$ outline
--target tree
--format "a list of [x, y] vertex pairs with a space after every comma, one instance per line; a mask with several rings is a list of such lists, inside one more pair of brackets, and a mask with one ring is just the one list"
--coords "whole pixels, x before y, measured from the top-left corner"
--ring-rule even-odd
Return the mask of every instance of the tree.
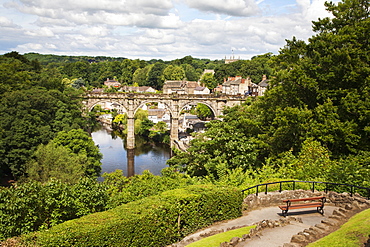
[[71, 184], [78, 182], [78, 180], [84, 176], [85, 171], [84, 171], [87, 164], [87, 157], [83, 153], [79, 154], [72, 153], [71, 150], [63, 146], [59, 146], [52, 142], [50, 142], [46, 145], [41, 144], [38, 148], [34, 154], [35, 158], [29, 161], [26, 165], [26, 172], [28, 179], [38, 181], [43, 183], [47, 182], [51, 179], [56, 179], [63, 182]]
[[214, 77], [213, 73], [205, 73], [201, 78], [201, 83], [211, 90], [214, 90], [212, 89], [216, 88], [217, 84], [218, 84]]
[[170, 65], [164, 69], [163, 74], [164, 80], [183, 80], [185, 77], [185, 73], [184, 69], [180, 66], [176, 66]]
[[136, 83], [141, 86], [146, 85], [147, 85], [148, 78], [149, 74], [150, 71], [153, 66], [154, 65], [147, 65], [147, 66], [143, 68], [139, 68], [134, 72], [133, 77], [133, 83]]
[[75, 129], [68, 131], [64, 131], [58, 132], [57, 136], [52, 141], [57, 145], [62, 146], [66, 148], [71, 152], [79, 156], [85, 156], [87, 160], [86, 163], [84, 171], [85, 176], [92, 177], [97, 177], [100, 175], [101, 167], [101, 163], [102, 155], [92, 139], [87, 133], [80, 129]]
[[163, 76], [162, 74], [166, 66], [163, 62], [156, 62], [151, 68], [148, 73], [148, 75], [147, 82], [148, 82], [147, 86], [150, 86], [158, 90], [162, 90], [162, 89], [164, 82]]
[[210, 108], [206, 105], [199, 103], [198, 105], [197, 103], [196, 111], [198, 118], [204, 120], [213, 116], [213, 113]]
[[65, 94], [55, 90], [47, 90], [38, 88], [34, 88], [29, 90], [23, 90], [15, 91], [2, 95], [0, 99], [0, 141], [0, 167], [5, 171], [10, 172], [16, 177], [22, 175], [27, 161], [40, 144], [47, 144], [54, 136], [57, 131], [66, 130], [75, 127], [79, 128], [84, 125], [79, 105], [73, 93], [69, 94], [67, 89]]
[[189, 81], [198, 81], [199, 77], [199, 75], [195, 69], [194, 68], [194, 67], [189, 64], [184, 64], [180, 66], [184, 69], [186, 79]]
[[223, 121], [215, 120], [207, 124], [207, 129], [205, 133], [201, 134], [191, 141], [191, 146], [184, 152], [179, 152], [166, 162], [172, 167], [174, 167], [192, 176], [212, 176], [217, 179], [225, 170], [231, 170], [239, 168], [245, 171], [250, 168], [254, 169], [262, 165], [263, 160], [262, 153], [266, 146], [262, 141], [257, 138], [258, 135], [263, 133], [259, 119], [256, 115], [259, 113], [253, 106], [243, 105], [225, 109]]
[[[271, 81], [271, 89], [263, 100], [265, 112], [266, 124], [270, 126], [281, 109], [289, 107], [312, 110], [314, 114], [309, 127], [310, 131], [308, 134], [319, 140], [328, 147], [333, 157], [337, 158], [356, 153], [360, 150], [369, 151], [370, 133], [367, 126], [370, 120], [370, 114], [363, 111], [364, 107], [369, 107], [369, 98], [370, 92], [369, 81], [370, 69], [368, 37], [370, 33], [369, 2], [362, 0], [346, 0], [336, 5], [330, 2], [325, 4], [328, 10], [333, 13], [334, 18], [325, 18], [313, 22], [313, 30], [318, 33], [309, 39], [309, 44], [294, 38], [283, 48], [275, 59], [277, 67], [276, 80]], [[286, 139], [281, 142], [292, 144]]]

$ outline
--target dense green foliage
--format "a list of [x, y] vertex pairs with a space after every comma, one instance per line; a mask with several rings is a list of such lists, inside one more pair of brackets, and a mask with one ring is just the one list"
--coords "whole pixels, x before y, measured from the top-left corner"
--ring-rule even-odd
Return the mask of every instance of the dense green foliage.
[[241, 211], [242, 193], [234, 188], [228, 187], [220, 187], [208, 185], [198, 185], [165, 192], [157, 196], [148, 197], [131, 203], [126, 204], [104, 212], [92, 214], [75, 220], [69, 221], [51, 228], [47, 231], [42, 231], [22, 236], [19, 243], [23, 246], [127, 246], [133, 247], [136, 246], [165, 246], [179, 240], [188, 234], [211, 224], [217, 221], [234, 218], [241, 215]]
[[83, 85], [89, 88], [98, 87], [102, 87], [104, 81], [108, 78], [115, 79], [125, 85], [150, 86], [160, 91], [165, 80], [181, 80], [185, 79], [193, 81], [197, 81], [205, 69], [213, 69], [224, 62], [221, 60], [212, 61], [208, 59], [197, 59], [189, 56], [171, 61], [154, 60], [146, 61], [137, 59], [133, 60], [122, 58], [101, 57], [71, 56], [43, 55], [34, 53], [28, 53], [23, 56], [38, 64], [40, 63], [50, 69], [53, 69], [59, 73], [65, 78], [76, 83], [76, 87]]
[[15, 185], [9, 188], [0, 188], [0, 239], [2, 240], [6, 238], [34, 231], [41, 229], [45, 229], [71, 219], [103, 210], [108, 200], [108, 196], [105, 186], [102, 184], [90, 179], [83, 179], [73, 185], [53, 180], [43, 184], [39, 182], [29, 182]]
[[[251, 174], [250, 169], [265, 169], [264, 164], [273, 168], [278, 177], [350, 183], [370, 187], [370, 179], [368, 175], [370, 171], [370, 70], [369, 61], [370, 57], [368, 39], [370, 33], [369, 2], [364, 0], [346, 0], [337, 5], [329, 3], [325, 6], [334, 14], [334, 19], [327, 18], [313, 22], [313, 29], [318, 33], [306, 43], [295, 39], [288, 41], [278, 56], [270, 58], [269, 62], [274, 69], [269, 89], [264, 96], [240, 106], [224, 110], [223, 121], [214, 121], [208, 124], [208, 130], [193, 141], [187, 152], [180, 152], [168, 161], [170, 165], [193, 176], [213, 177], [217, 179], [225, 178], [225, 174], [232, 174], [231, 169], [241, 169], [240, 176]], [[242, 61], [224, 66], [226, 71], [237, 63], [242, 67]], [[266, 58], [266, 54], [258, 59]]]
[[[162, 176], [155, 176], [147, 171], [142, 174], [128, 178], [123, 175], [122, 171], [118, 171], [108, 174], [104, 174], [104, 182], [98, 182], [94, 179], [84, 178], [77, 178], [72, 174], [68, 178], [62, 177], [63, 182], [47, 177], [44, 183], [29, 180], [25, 182], [15, 184], [8, 188], [0, 188], [0, 240], [10, 237], [42, 229], [46, 229], [50, 227], [68, 220], [92, 213], [114, 208], [120, 205], [144, 198], [150, 196], [157, 195], [168, 190], [180, 188], [199, 183], [198, 181], [183, 174], [173, 172], [170, 168], [162, 171]], [[65, 157], [59, 157], [56, 159], [68, 159]], [[67, 169], [60, 166], [60, 170]]]
[[183, 174], [174, 172], [170, 169], [164, 169], [162, 172], [162, 176], [156, 176], [145, 170], [142, 175], [138, 175], [128, 178], [124, 176], [121, 170], [117, 170], [109, 174], [105, 173], [103, 174], [104, 182], [108, 187], [108, 191], [110, 198], [106, 208], [113, 208], [119, 205], [130, 202], [150, 196], [158, 194], [165, 191], [188, 186], [188, 185], [197, 184], [197, 180], [193, 179]]
[[85, 126], [86, 122], [81, 115], [79, 92], [70, 87], [63, 84], [62, 76], [52, 69], [48, 70], [42, 69], [37, 62], [31, 62], [24, 57], [15, 52], [0, 56], [0, 63], [2, 80], [0, 82], [0, 177], [5, 173], [18, 177], [24, 174], [26, 163], [40, 144], [46, 144], [55, 137], [56, 133], [63, 130], [67, 131]]

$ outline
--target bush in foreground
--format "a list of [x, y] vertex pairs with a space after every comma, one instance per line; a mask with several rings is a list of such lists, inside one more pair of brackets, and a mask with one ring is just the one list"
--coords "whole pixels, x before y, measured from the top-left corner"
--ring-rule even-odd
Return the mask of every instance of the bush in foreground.
[[120, 206], [111, 210], [86, 216], [79, 219], [72, 220], [56, 226], [48, 230], [24, 235], [18, 239], [17, 244], [24, 246], [128, 246], [132, 247], [137, 246], [164, 246], [177, 241], [189, 234], [214, 222], [237, 217], [241, 215], [242, 193], [234, 188], [226, 187], [220, 187], [209, 185], [195, 185], [183, 189], [179, 189], [165, 192], [159, 195], [146, 198]]

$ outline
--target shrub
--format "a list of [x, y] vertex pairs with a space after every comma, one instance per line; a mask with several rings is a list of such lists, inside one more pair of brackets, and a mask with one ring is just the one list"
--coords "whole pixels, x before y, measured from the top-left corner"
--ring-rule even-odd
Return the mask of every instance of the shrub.
[[190, 233], [207, 226], [214, 222], [237, 217], [241, 215], [242, 193], [234, 188], [226, 187], [220, 187], [209, 185], [194, 185], [185, 188], [168, 191], [156, 196], [149, 197], [133, 202], [129, 203], [107, 211], [93, 214], [77, 219], [65, 222], [46, 231], [42, 231], [22, 236], [18, 243], [23, 246], [126, 246], [164, 246], [170, 244], [179, 240]]

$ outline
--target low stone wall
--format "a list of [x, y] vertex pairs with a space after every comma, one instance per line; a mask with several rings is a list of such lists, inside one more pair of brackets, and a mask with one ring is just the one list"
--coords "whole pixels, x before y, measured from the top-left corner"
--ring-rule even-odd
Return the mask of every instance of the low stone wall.
[[356, 202], [360, 204], [369, 203], [369, 201], [365, 198], [356, 193], [351, 197], [349, 193], [339, 193], [331, 191], [327, 193], [319, 191], [311, 192], [313, 191], [299, 190], [289, 191], [284, 191], [280, 192], [278, 191], [265, 193], [261, 193], [257, 196], [254, 194], [249, 195], [244, 199], [243, 206], [246, 210], [251, 210], [263, 207], [275, 206], [283, 204], [281, 200], [291, 199], [295, 199], [309, 197], [326, 196], [326, 204], [344, 208], [347, 204], [351, 204]]
[[[282, 204], [282, 200], [289, 199], [303, 198], [308, 197], [325, 196], [327, 200], [326, 204], [333, 205], [340, 208], [333, 211], [333, 214], [319, 224], [317, 224], [297, 234], [292, 236], [290, 243], [285, 243], [282, 247], [302, 247], [319, 239], [335, 231], [351, 217], [363, 210], [370, 208], [370, 201], [357, 194], [351, 197], [349, 193], [323, 192], [316, 192], [301, 190], [296, 190], [294, 191], [270, 192], [266, 193], [268, 194], [262, 193], [257, 196], [254, 194], [247, 196], [244, 201], [244, 207], [248, 210], [253, 210], [258, 208], [274, 206]], [[245, 234], [241, 239], [236, 237], [230, 240], [230, 242], [225, 242], [220, 245], [222, 247], [231, 247], [240, 246], [239, 243], [247, 243], [252, 237], [260, 234], [264, 229], [268, 228], [281, 227], [291, 223], [293, 221], [301, 221], [301, 218], [288, 217], [275, 221], [264, 220], [257, 223], [257, 227], [251, 230], [249, 234]]]

